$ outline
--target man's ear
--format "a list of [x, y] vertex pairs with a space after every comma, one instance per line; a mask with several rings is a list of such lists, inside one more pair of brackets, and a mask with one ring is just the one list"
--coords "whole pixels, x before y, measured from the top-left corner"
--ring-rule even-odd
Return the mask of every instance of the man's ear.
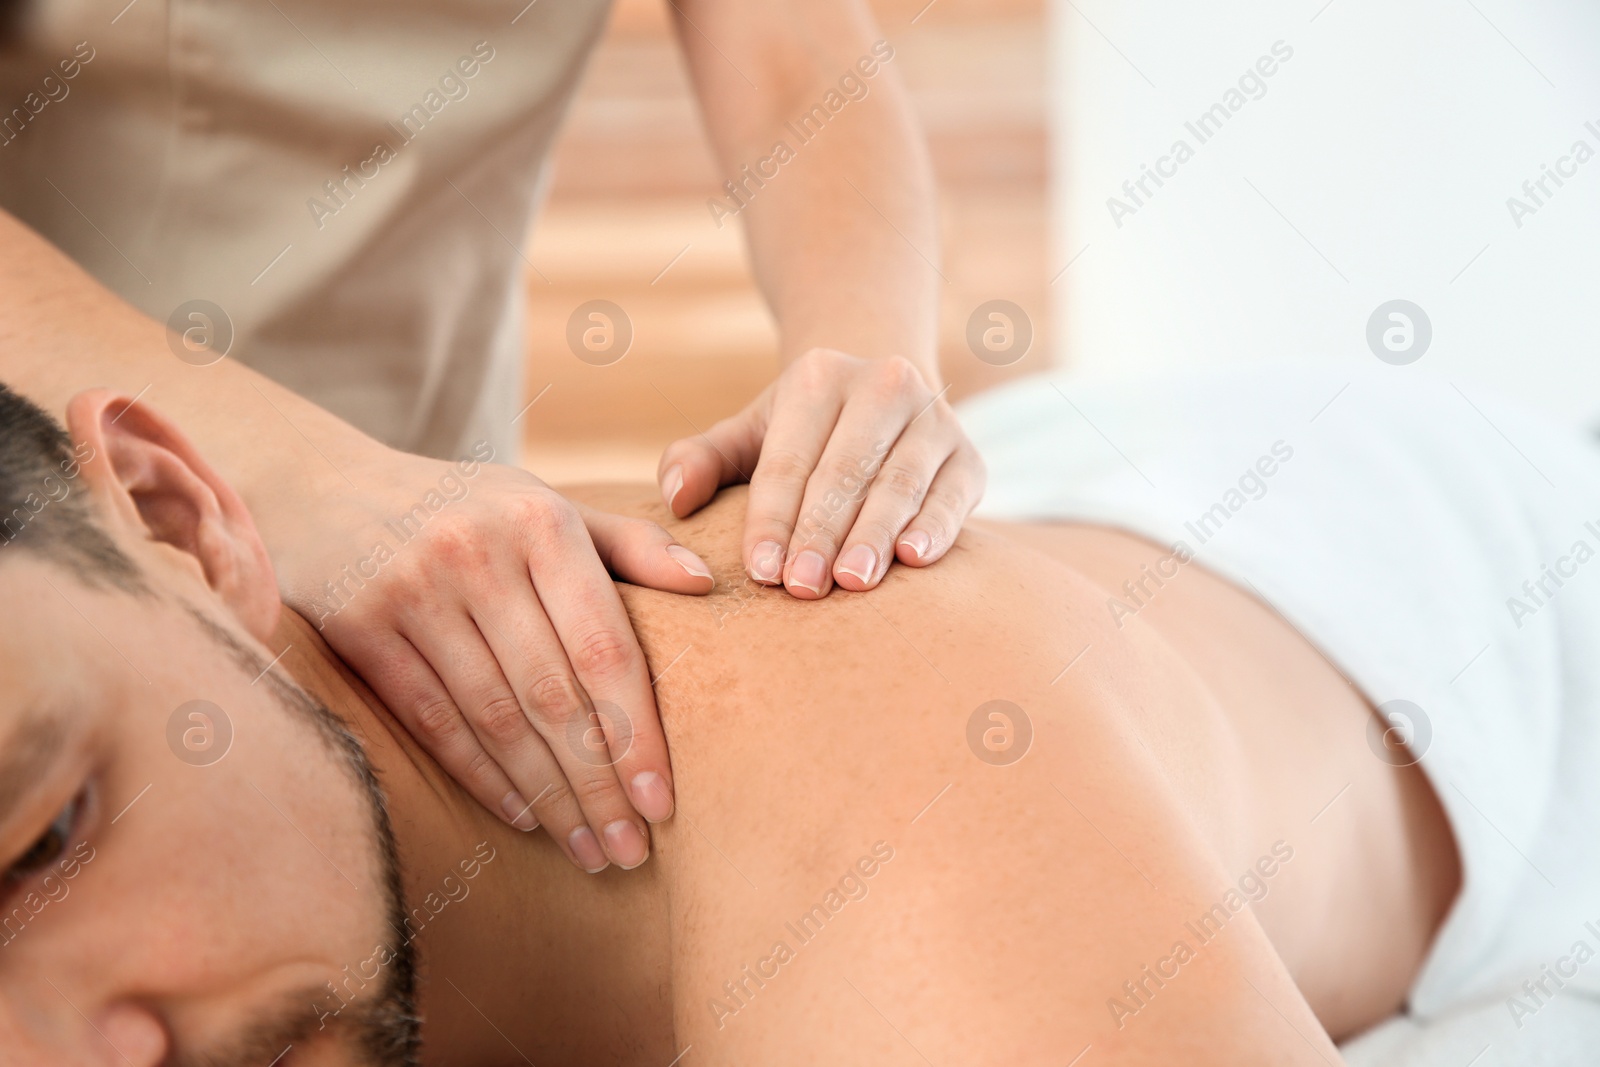
[[80, 476], [92, 493], [102, 501], [109, 520], [131, 536], [163, 544], [181, 554], [179, 565], [194, 568], [254, 637], [269, 640], [280, 612], [280, 599], [268, 552], [242, 499], [208, 463], [179, 428], [144, 404], [107, 389], [91, 389], [73, 396], [67, 407], [67, 426], [81, 461]]

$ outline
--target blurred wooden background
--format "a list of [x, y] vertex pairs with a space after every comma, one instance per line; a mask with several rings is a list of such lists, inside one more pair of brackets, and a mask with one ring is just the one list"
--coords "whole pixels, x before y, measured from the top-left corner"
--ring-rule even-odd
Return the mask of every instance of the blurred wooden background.
[[[724, 179], [710, 153], [669, 24], [667, 0], [618, 0], [606, 36], [593, 60], [556, 152], [556, 171], [529, 250], [527, 402], [544, 393], [522, 418], [527, 466], [549, 482], [653, 478], [661, 447], [740, 409], [777, 371], [775, 327], [750, 276], [739, 225], [714, 226], [706, 206]], [[952, 400], [1045, 364], [1050, 353], [1044, 0], [870, 0], [882, 33], [896, 48], [893, 68], [908, 86], [929, 141], [939, 183], [943, 257], [941, 358]], [[1009, 368], [995, 368], [974, 358], [965, 341], [966, 321], [979, 303], [1009, 299], [1029, 314], [1036, 334], [1028, 356]], [[609, 299], [626, 310], [635, 328], [632, 347], [620, 362], [599, 368], [578, 360], [565, 343], [567, 323], [575, 308], [592, 299]]]

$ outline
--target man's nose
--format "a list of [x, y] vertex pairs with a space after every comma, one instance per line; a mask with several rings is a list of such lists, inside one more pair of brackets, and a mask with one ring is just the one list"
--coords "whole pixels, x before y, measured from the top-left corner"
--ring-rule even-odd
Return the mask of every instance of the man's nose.
[[102, 1014], [94, 1029], [101, 1040], [101, 1051], [110, 1055], [103, 1061], [109, 1066], [158, 1067], [166, 1058], [170, 1049], [166, 1029], [159, 1018], [149, 1009], [130, 1003], [111, 1004]]
[[43, 991], [60, 1009], [25, 1012], [0, 1010], [0, 1067], [159, 1067], [171, 1051], [166, 1029], [155, 1012], [133, 1003], [117, 1003], [88, 1015], [59, 991], [47, 988]]

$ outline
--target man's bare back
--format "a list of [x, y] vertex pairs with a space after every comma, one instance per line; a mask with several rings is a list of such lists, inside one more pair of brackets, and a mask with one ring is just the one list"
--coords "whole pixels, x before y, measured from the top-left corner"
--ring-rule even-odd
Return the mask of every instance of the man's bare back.
[[[524, 930], [557, 964], [548, 983], [506, 987], [504, 967], [474, 981], [475, 959], [504, 945], [462, 950], [470, 917], [463, 908], [455, 941], [421, 939], [424, 962], [453, 979], [526, 1053], [651, 1062], [663, 1051], [700, 1063], [924, 1062], [1061, 1063], [1092, 1047], [1101, 1063], [1169, 1063], [1185, 1048], [1222, 1063], [1323, 1062], [1337, 1056], [1324, 1031], [1340, 1038], [1396, 1010], [1457, 887], [1450, 832], [1421, 773], [1376, 759], [1365, 741], [1369, 707], [1297, 634], [1261, 604], [1191, 564], [1126, 619], [1107, 612], [1107, 594], [1166, 553], [1106, 528], [975, 526], [939, 566], [909, 579], [893, 570], [878, 592], [803, 603], [742, 581], [737, 542], [744, 492], [734, 489], [691, 520], [673, 521], [647, 487], [580, 490], [575, 499], [660, 520], [711, 564], [720, 585], [708, 599], [622, 588], [649, 662], [673, 755], [679, 814], [655, 830], [653, 862], [636, 872], [576, 873], [546, 840], [479, 819], [506, 856], [498, 891], [532, 900]], [[452, 789], [396, 726], [384, 731], [392, 806], [402, 827], [421, 793]], [[479, 1045], [482, 1020], [445, 1006], [457, 995], [433, 982], [423, 990], [426, 1048], [456, 1057]], [[361, 730], [365, 707], [325, 661], [302, 657], [291, 668]], [[600, 1032], [580, 1008], [594, 990], [627, 986], [629, 1011]], [[412, 892], [435, 875], [408, 863]], [[479, 818], [454, 798], [455, 822]], [[560, 1001], [561, 981], [585, 994]], [[414, 770], [430, 788], [405, 787]]]

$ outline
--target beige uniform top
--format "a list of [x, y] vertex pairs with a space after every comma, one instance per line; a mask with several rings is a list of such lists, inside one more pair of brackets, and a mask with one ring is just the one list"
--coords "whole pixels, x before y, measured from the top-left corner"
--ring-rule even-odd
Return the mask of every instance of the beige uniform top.
[[0, 13], [13, 7], [0, 56], [0, 205], [46, 236], [115, 291], [161, 322], [195, 299], [221, 307], [234, 332], [230, 355], [396, 447], [441, 456], [456, 455], [485, 438], [505, 457], [516, 456], [515, 416], [522, 403], [521, 247], [538, 199], [543, 165], [589, 51], [602, 30], [610, 0], [132, 0], [0, 0]]

